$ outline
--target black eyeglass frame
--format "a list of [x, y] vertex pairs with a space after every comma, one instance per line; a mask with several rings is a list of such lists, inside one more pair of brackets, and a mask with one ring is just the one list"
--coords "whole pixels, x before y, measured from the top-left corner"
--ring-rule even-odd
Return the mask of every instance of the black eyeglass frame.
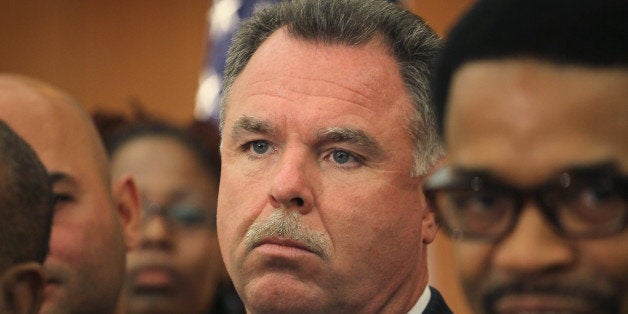
[[[477, 171], [455, 170], [447, 167], [442, 169], [426, 181], [424, 190], [428, 203], [436, 212], [438, 221], [446, 233], [457, 240], [467, 240], [491, 242], [497, 242], [512, 233], [517, 224], [526, 202], [532, 200], [555, 232], [564, 237], [572, 239], [608, 237], [619, 233], [626, 229], [628, 222], [628, 216], [626, 203], [628, 203], [628, 175], [622, 174], [614, 163], [605, 163], [601, 164], [579, 167], [561, 171], [553, 178], [532, 188], [519, 188], [484, 171]], [[570, 178], [575, 176], [579, 177], [588, 177], [603, 178], [612, 182], [613, 186], [617, 189], [617, 193], [624, 203], [624, 214], [613, 229], [600, 230], [578, 233], [574, 233], [567, 230], [559, 218], [558, 213], [547, 201], [547, 194], [552, 193], [561, 188], [561, 178]], [[438, 206], [436, 200], [438, 193], [457, 190], [464, 191], [478, 191], [483, 186], [490, 186], [494, 195], [507, 195], [513, 202], [513, 212], [507, 226], [500, 232], [493, 235], [477, 233], [452, 227], [444, 217], [442, 210]], [[456, 173], [463, 173], [463, 178], [458, 177], [452, 179]]]

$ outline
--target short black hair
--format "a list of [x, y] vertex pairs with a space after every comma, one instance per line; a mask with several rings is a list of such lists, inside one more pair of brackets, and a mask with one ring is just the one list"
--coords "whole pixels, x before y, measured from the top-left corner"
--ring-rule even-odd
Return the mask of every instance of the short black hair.
[[464, 64], [475, 61], [531, 58], [558, 64], [566, 64], [590, 67], [628, 67], [628, 0], [479, 0], [457, 23], [449, 33], [441, 54], [437, 60], [432, 81], [432, 95], [439, 131], [442, 135], [444, 127], [444, 117], [451, 81], [454, 75]]
[[0, 120], [0, 272], [14, 264], [32, 261], [43, 263], [48, 253], [53, 211], [54, 208], [52, 186], [45, 168], [31, 147], [4, 122]]

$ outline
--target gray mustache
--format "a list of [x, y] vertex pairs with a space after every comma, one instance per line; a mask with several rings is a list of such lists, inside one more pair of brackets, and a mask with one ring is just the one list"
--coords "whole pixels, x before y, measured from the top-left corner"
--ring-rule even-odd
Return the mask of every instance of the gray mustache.
[[330, 246], [326, 237], [322, 233], [313, 231], [303, 225], [299, 214], [295, 211], [288, 211], [277, 208], [272, 213], [266, 220], [256, 222], [251, 225], [244, 238], [244, 243], [248, 252], [260, 244], [265, 238], [275, 236], [291, 240], [303, 244], [307, 249], [321, 257], [322, 259], [327, 260], [330, 256]]

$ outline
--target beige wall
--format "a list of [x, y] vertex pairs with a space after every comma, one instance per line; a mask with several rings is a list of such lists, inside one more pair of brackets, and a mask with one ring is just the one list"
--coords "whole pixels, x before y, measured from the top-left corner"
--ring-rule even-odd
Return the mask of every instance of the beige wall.
[[90, 109], [101, 108], [112, 111], [129, 111], [128, 101], [135, 98], [146, 105], [150, 111], [176, 122], [188, 121], [193, 109], [195, 92], [198, 84], [198, 75], [203, 59], [206, 31], [206, 14], [209, 4], [207, 0], [187, 0], [183, 1], [159, 0], [0, 0], [0, 71], [16, 72], [37, 77], [67, 90]]
[[[4, 0], [0, 0], [0, 71], [16, 72], [36, 77], [54, 84], [68, 91], [89, 109], [100, 109], [130, 113], [129, 102], [133, 99], [140, 101], [150, 112], [177, 123], [187, 122], [192, 116], [199, 71], [204, 59], [206, 28], [206, 13], [211, 0]], [[444, 34], [449, 24], [471, 0], [406, 0], [407, 4], [412, 10], [425, 18], [439, 34]]]
[[445, 36], [450, 27], [455, 21], [475, 0], [402, 0], [403, 3], [415, 13], [425, 19], [436, 32], [443, 36]]

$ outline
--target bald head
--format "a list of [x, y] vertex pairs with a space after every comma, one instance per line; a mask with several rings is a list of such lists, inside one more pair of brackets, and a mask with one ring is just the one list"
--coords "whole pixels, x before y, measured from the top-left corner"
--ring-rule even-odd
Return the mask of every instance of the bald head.
[[[48, 149], [43, 148], [52, 145], [67, 145], [63, 139], [70, 137], [77, 137], [83, 147], [84, 158], [88, 158], [93, 162], [106, 186], [110, 186], [109, 169], [106, 153], [99, 136], [88, 113], [70, 96], [57, 88], [43, 82], [22, 75], [0, 73], [0, 118], [4, 120], [33, 147], [50, 172], [50, 165], [45, 161]], [[55, 143], [53, 138], [61, 141]]]

